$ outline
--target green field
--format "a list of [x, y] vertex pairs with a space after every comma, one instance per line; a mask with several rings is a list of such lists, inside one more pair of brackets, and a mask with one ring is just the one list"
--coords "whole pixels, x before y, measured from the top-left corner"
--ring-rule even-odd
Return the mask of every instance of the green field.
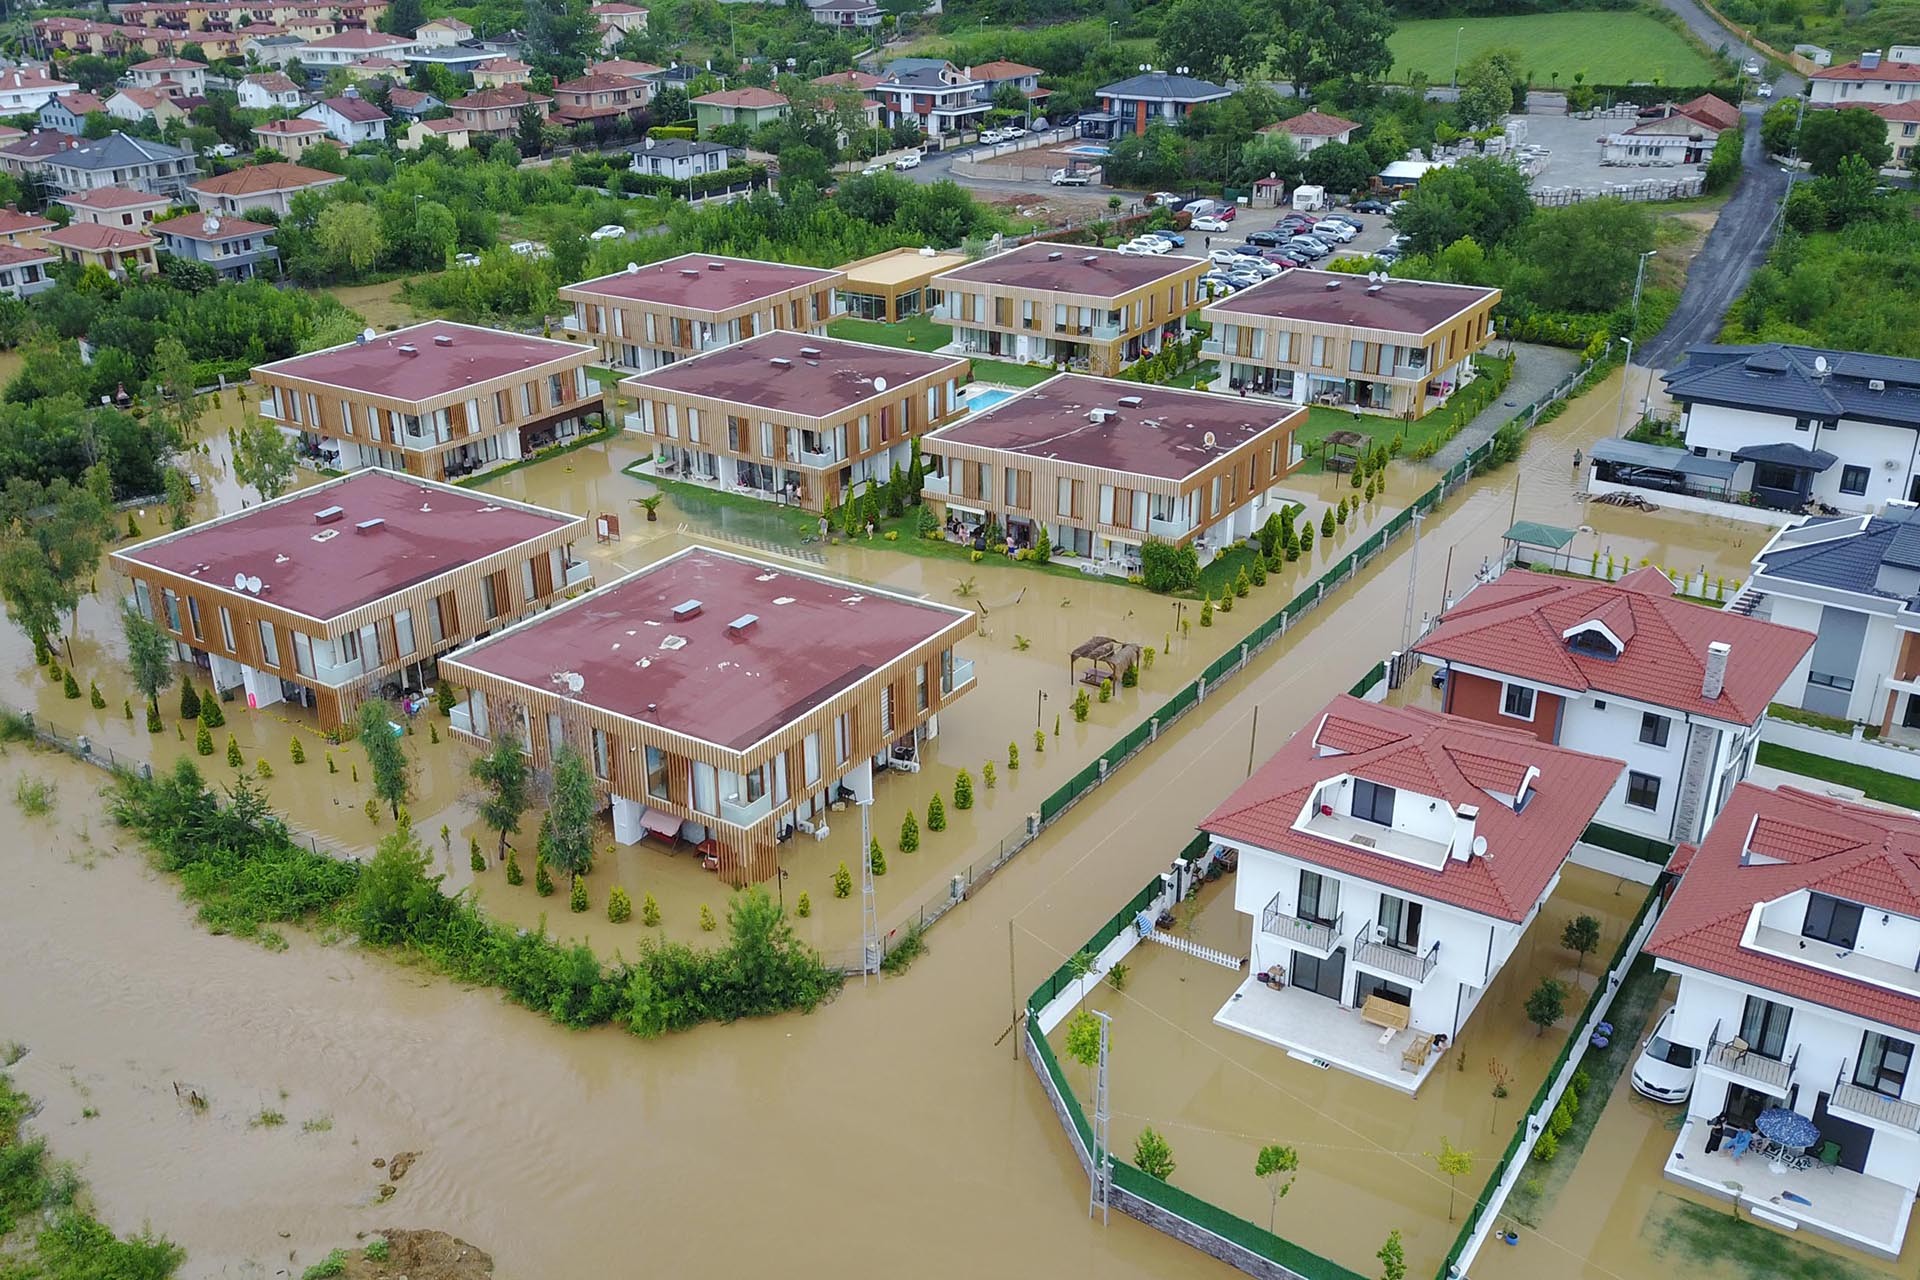
[[1716, 77], [1713, 64], [1678, 32], [1641, 13], [1629, 11], [1578, 11], [1505, 17], [1401, 21], [1389, 44], [1395, 59], [1392, 78], [1404, 81], [1414, 72], [1424, 72], [1430, 84], [1445, 85], [1452, 79], [1456, 31], [1462, 67], [1487, 48], [1511, 47], [1522, 51], [1534, 84], [1544, 87], [1569, 84], [1575, 72], [1584, 72], [1588, 83], [1627, 83], [1658, 80], [1666, 84], [1692, 85], [1709, 83]]

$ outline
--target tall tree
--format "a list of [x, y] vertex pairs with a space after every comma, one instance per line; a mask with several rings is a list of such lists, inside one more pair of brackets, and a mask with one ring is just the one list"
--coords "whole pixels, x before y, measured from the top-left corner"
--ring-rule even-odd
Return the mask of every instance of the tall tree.
[[389, 5], [378, 24], [379, 30], [386, 33], [412, 37], [427, 19], [424, 0], [390, 0]]
[[253, 414], [249, 414], [232, 438], [234, 478], [256, 489], [264, 500], [271, 501], [285, 492], [296, 468], [296, 458], [290, 438], [276, 426]]
[[1490, 250], [1501, 244], [1535, 212], [1526, 177], [1513, 164], [1495, 157], [1473, 157], [1451, 166], [1429, 171], [1406, 199], [1406, 204], [1392, 216], [1395, 227], [1410, 238], [1412, 253], [1433, 253], [1465, 237]]
[[58, 479], [44, 485], [17, 475], [0, 494], [0, 599], [4, 599], [7, 615], [33, 642], [37, 653], [45, 652], [64, 619], [73, 613], [85, 586], [95, 573], [109, 528], [110, 512], [94, 490]]
[[1891, 159], [1885, 121], [1865, 109], [1851, 107], [1838, 110], [1807, 112], [1799, 128], [1798, 147], [1800, 157], [1817, 177], [1832, 176], [1839, 171], [1842, 160], [1849, 156], [1857, 156], [1874, 170], [1885, 167]]
[[597, 53], [600, 39], [596, 21], [585, 0], [529, 0], [524, 9], [526, 24], [526, 46], [530, 61], [539, 70], [560, 79], [578, 76], [589, 58]]
[[1629, 301], [1640, 261], [1639, 254], [1654, 247], [1655, 219], [1646, 205], [1614, 199], [1603, 199], [1535, 212], [1518, 238], [1527, 295], [1541, 307], [1602, 313]]
[[150, 396], [156, 402], [154, 412], [171, 431], [176, 439], [185, 440], [201, 415], [203, 407], [196, 393], [193, 360], [186, 347], [179, 339], [170, 334], [160, 338], [154, 347], [150, 368]]
[[1261, 62], [1263, 50], [1255, 34], [1255, 21], [1246, 0], [1175, 0], [1163, 10], [1157, 45], [1165, 66], [1186, 66], [1193, 75], [1220, 81]]
[[316, 246], [325, 257], [332, 272], [342, 278], [357, 278], [371, 268], [384, 247], [378, 215], [373, 208], [365, 204], [340, 202], [326, 205], [313, 226], [313, 238]]
[[170, 637], [129, 603], [122, 609], [122, 628], [128, 652], [129, 674], [148, 702], [150, 722], [157, 718], [157, 695], [174, 679]]
[[550, 833], [548, 861], [553, 870], [570, 875], [585, 874], [591, 870], [593, 851], [593, 819], [596, 805], [592, 778], [582, 754], [570, 746], [562, 746], [555, 753], [552, 766], [552, 783], [549, 803]]
[[499, 835], [498, 858], [505, 859], [508, 835], [517, 832], [522, 818], [530, 803], [530, 773], [517, 736], [507, 728], [497, 733], [490, 749], [469, 764], [469, 776], [486, 791], [480, 807], [482, 821]]
[[410, 769], [400, 736], [393, 731], [395, 708], [382, 698], [362, 703], [357, 716], [357, 738], [368, 759], [375, 797], [388, 803], [395, 818], [399, 817], [401, 804], [408, 799], [411, 785]]

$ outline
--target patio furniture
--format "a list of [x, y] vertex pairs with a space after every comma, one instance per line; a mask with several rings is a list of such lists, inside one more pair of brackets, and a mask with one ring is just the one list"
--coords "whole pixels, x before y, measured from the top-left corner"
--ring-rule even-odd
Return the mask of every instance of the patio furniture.
[[1417, 1032], [1403, 1052], [1402, 1059], [1402, 1070], [1416, 1073], [1423, 1067], [1430, 1052], [1435, 1038], [1432, 1033]]
[[1838, 1164], [1841, 1154], [1841, 1146], [1836, 1142], [1829, 1140], [1823, 1143], [1817, 1157], [1819, 1163], [1830, 1173], [1834, 1171]]
[[1410, 1022], [1410, 1007], [1387, 999], [1377, 994], [1368, 997], [1361, 1007], [1362, 1021], [1394, 1031], [1408, 1029]]

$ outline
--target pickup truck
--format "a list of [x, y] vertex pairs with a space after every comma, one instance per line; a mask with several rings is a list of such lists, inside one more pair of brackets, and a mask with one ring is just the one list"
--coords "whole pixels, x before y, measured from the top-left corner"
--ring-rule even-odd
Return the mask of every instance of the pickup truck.
[[1090, 184], [1090, 176], [1084, 173], [1071, 171], [1063, 168], [1053, 172], [1050, 177], [1051, 185], [1062, 186], [1084, 186]]

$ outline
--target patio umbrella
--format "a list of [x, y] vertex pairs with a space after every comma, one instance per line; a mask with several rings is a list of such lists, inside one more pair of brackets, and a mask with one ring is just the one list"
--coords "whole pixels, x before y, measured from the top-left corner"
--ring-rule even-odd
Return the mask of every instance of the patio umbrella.
[[1783, 1108], [1771, 1108], [1761, 1113], [1756, 1120], [1756, 1127], [1760, 1133], [1771, 1140], [1789, 1148], [1806, 1149], [1821, 1137], [1817, 1126], [1809, 1119], [1792, 1110]]

